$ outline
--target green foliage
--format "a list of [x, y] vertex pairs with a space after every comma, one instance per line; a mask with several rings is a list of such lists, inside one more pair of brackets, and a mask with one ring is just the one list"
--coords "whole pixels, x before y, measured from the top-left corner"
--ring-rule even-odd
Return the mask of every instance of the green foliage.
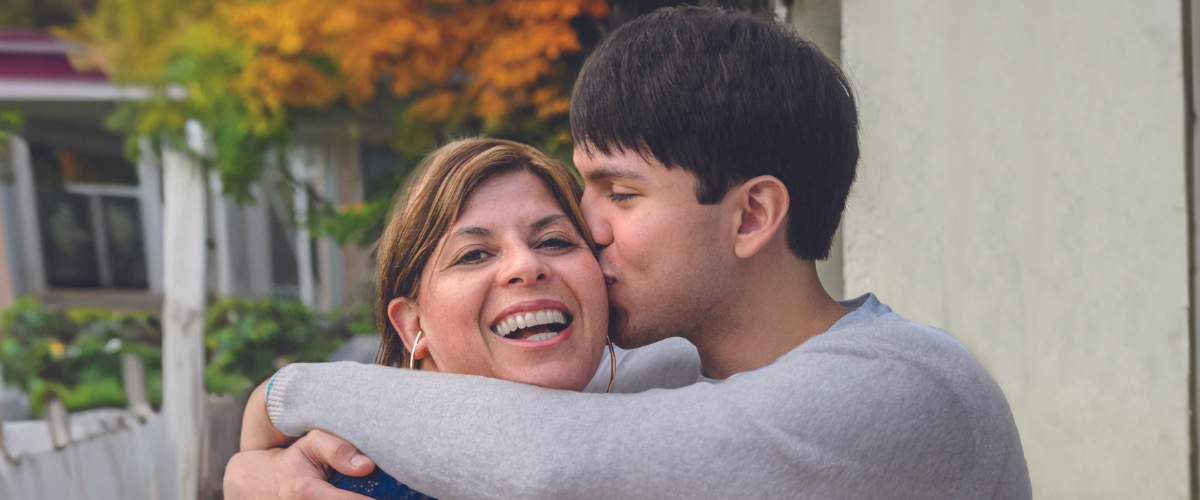
[[[381, 196], [375, 199], [353, 207], [338, 208], [329, 203], [320, 204], [312, 210], [319, 215], [315, 216], [310, 215], [310, 226], [317, 235], [332, 237], [341, 244], [354, 244], [364, 248], [374, 243], [382, 233], [391, 204], [392, 196]], [[388, 183], [386, 177], [383, 182], [397, 187], [400, 183]]]
[[[40, 412], [51, 397], [58, 396], [71, 411], [104, 406], [122, 406], [128, 403], [121, 386], [121, 354], [128, 353], [140, 356], [146, 365], [148, 383], [160, 385], [161, 344], [160, 329], [156, 318], [146, 313], [120, 313], [91, 309], [77, 309], [66, 311], [41, 306], [35, 298], [23, 297], [0, 316], [0, 328], [4, 332], [0, 342], [0, 361], [6, 382], [16, 385], [29, 394], [33, 412]], [[152, 393], [152, 404], [158, 404], [160, 393]]]
[[24, 123], [24, 117], [20, 112], [11, 110], [0, 110], [0, 154], [7, 154], [8, 152], [10, 137], [20, 129]]
[[[150, 313], [122, 313], [84, 308], [62, 310], [41, 305], [35, 298], [23, 297], [0, 315], [0, 358], [6, 383], [13, 384], [29, 394], [33, 413], [41, 413], [51, 397], [59, 397], [70, 412], [99, 407], [127, 406], [128, 402], [122, 385], [121, 354], [133, 354], [142, 359], [146, 369], [147, 394], [153, 407], [161, 404], [161, 327], [156, 316]], [[241, 394], [288, 362], [323, 361], [346, 339], [369, 323], [369, 312], [361, 307], [346, 315], [321, 315], [296, 302], [270, 299], [253, 300], [228, 298], [210, 306], [206, 327], [207, 366], [204, 379], [207, 390], [214, 393]]]
[[317, 314], [298, 302], [264, 299], [256, 300], [233, 298], [224, 298], [209, 307], [207, 321], [206, 346], [208, 350], [208, 365], [206, 369], [206, 384], [209, 391], [236, 394], [251, 388], [288, 363], [322, 361], [355, 332], [351, 331], [345, 319]]

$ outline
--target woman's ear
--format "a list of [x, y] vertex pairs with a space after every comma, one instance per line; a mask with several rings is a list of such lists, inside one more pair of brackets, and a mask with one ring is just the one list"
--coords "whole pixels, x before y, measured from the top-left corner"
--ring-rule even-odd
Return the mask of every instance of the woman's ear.
[[428, 346], [424, 336], [414, 345], [417, 335], [420, 330], [420, 313], [412, 302], [403, 298], [395, 298], [387, 304], [387, 315], [392, 325], [398, 333], [403, 344], [413, 355], [414, 359], [423, 359], [428, 352]]
[[740, 217], [734, 237], [736, 256], [744, 259], [755, 255], [784, 227], [790, 203], [789, 193], [786, 187], [777, 177], [765, 175], [747, 180], [733, 190]]

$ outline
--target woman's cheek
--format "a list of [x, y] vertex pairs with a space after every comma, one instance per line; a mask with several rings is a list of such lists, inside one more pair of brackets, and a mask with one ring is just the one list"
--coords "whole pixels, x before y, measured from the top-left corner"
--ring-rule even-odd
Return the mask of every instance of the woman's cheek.
[[482, 309], [488, 295], [488, 284], [486, 277], [475, 275], [443, 280], [436, 288], [426, 312], [431, 316], [430, 325], [438, 338], [430, 341], [439, 356], [438, 364], [448, 372], [471, 374], [486, 374], [485, 359], [486, 350], [482, 345], [487, 341], [481, 337]]
[[589, 252], [578, 252], [570, 262], [571, 282], [571, 288], [576, 295], [576, 299], [585, 313], [589, 318], [589, 334], [593, 336], [590, 340], [594, 343], [602, 343], [607, 333], [608, 308], [608, 300], [602, 272], [598, 263]]

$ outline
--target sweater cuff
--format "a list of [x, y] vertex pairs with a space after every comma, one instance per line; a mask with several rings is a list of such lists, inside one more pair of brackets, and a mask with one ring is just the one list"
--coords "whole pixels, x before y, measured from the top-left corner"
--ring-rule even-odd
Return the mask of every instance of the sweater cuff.
[[286, 392], [296, 371], [291, 364], [280, 369], [272, 378], [268, 385], [266, 393], [266, 409], [268, 418], [272, 425], [278, 429], [280, 421], [283, 415]]

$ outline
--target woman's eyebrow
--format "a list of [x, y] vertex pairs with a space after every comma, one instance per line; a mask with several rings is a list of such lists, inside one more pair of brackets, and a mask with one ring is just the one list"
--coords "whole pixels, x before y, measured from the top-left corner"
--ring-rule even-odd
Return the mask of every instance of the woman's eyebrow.
[[[453, 238], [461, 236], [475, 236], [485, 238], [492, 238], [494, 235], [493, 231], [487, 228], [479, 226], [465, 226], [453, 231], [448, 238]], [[531, 224], [531, 230], [535, 232], [541, 230], [554, 223], [567, 218], [566, 214], [558, 213], [553, 213], [542, 216]]]
[[566, 214], [558, 213], [551, 213], [553, 214], [548, 214], [538, 219], [531, 224], [531, 230], [535, 233], [556, 222], [567, 218]]
[[490, 238], [493, 236], [493, 232], [489, 229], [478, 226], [466, 226], [454, 231], [450, 236], [451, 238], [464, 235], [475, 236], [486, 238]]

